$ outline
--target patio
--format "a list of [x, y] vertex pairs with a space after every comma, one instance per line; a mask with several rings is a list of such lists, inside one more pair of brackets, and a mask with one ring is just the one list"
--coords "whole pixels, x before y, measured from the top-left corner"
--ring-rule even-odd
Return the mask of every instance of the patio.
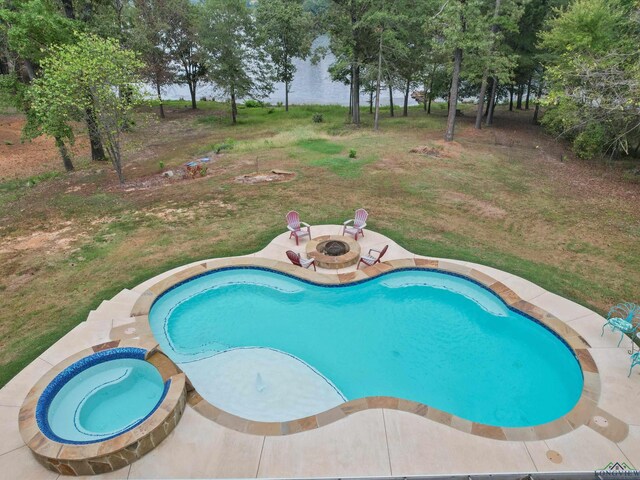
[[[94, 345], [122, 339], [149, 343], [150, 339], [147, 320], [137, 315], [143, 295], [152, 287], [158, 289], [206, 269], [231, 265], [278, 266], [284, 271], [309, 279], [323, 278], [330, 283], [357, 280], [387, 270], [404, 266], [427, 265], [466, 275], [482, 275], [500, 282], [515, 294], [511, 301], [525, 301], [548, 312], [559, 319], [558, 329], [575, 330], [599, 373], [600, 392], [593, 405], [583, 406], [590, 414], [584, 425], [572, 425], [570, 419], [559, 430], [541, 435], [532, 428], [515, 438], [501, 437], [499, 432], [474, 432], [474, 425], [457, 418], [432, 418], [375, 404], [320, 427], [288, 435], [262, 435], [242, 432], [205, 419], [193, 406], [188, 406], [177, 428], [155, 449], [129, 467], [98, 477], [115, 479], [174, 478], [393, 476], [487, 472], [595, 471], [612, 462], [640, 465], [640, 412], [636, 407], [640, 394], [640, 369], [627, 378], [629, 339], [616, 348], [619, 337], [610, 333], [600, 336], [604, 318], [588, 309], [547, 291], [519, 277], [488, 267], [467, 262], [416, 256], [382, 235], [367, 229], [358, 242], [363, 253], [390, 245], [381, 265], [357, 271], [355, 265], [333, 270], [319, 268], [317, 273], [289, 265], [285, 253], [289, 249], [305, 255], [306, 239], [297, 247], [286, 231], [260, 251], [248, 256], [214, 259], [183, 266], [153, 278], [104, 302], [80, 324], [23, 370], [0, 391], [0, 424], [4, 433], [0, 440], [0, 469], [7, 478], [56, 479], [59, 475], [45, 469], [33, 457], [18, 432], [18, 412], [27, 393], [40, 377], [69, 355]], [[341, 234], [342, 225], [313, 226], [313, 237]]]

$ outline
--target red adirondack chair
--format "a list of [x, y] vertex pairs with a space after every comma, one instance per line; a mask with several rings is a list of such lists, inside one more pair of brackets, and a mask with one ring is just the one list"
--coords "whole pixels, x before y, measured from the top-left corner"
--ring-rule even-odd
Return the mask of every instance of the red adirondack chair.
[[302, 258], [299, 254], [293, 251], [289, 250], [286, 253], [286, 254], [292, 264], [299, 266], [303, 268], [309, 268], [312, 264], [315, 272], [316, 270], [315, 259], [306, 259]]
[[[343, 236], [347, 233], [355, 236], [355, 240], [357, 241], [359, 235], [364, 236], [364, 229], [366, 226], [366, 221], [368, 217], [368, 213], [365, 209], [361, 208], [355, 211], [355, 219], [349, 219], [343, 223]], [[352, 225], [348, 224], [352, 223]]]
[[[299, 243], [299, 238], [307, 236], [311, 239], [310, 225], [304, 222], [301, 222], [298, 212], [294, 211], [290, 211], [286, 216], [287, 224], [287, 228], [290, 232], [290, 238], [295, 236], [296, 244], [297, 246]], [[306, 228], [302, 228], [303, 225]]]
[[[385, 245], [382, 250], [370, 249], [367, 255], [362, 255], [358, 263], [357, 268], [358, 270], [361, 263], [363, 263], [368, 266], [371, 266], [375, 264], [380, 263], [381, 259], [385, 254], [388, 248], [388, 245]], [[372, 252], [376, 252], [378, 255], [371, 255]]]

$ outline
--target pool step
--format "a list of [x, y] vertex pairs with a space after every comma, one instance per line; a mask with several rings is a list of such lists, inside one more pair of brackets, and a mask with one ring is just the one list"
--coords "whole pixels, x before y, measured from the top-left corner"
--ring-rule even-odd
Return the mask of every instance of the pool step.
[[90, 312], [87, 318], [87, 321], [110, 321], [117, 319], [126, 318], [130, 316], [133, 303], [129, 302], [123, 302], [111, 300], [105, 300], [99, 305], [97, 309]]
[[110, 333], [110, 337], [112, 340], [119, 339], [128, 339], [139, 340], [143, 338], [154, 338], [147, 319], [145, 315], [144, 317], [134, 317], [130, 318], [131, 321], [127, 323], [120, 323], [117, 326], [114, 320], [114, 325]]
[[140, 294], [131, 290], [127, 289], [123, 289], [110, 300], [112, 301], [126, 303], [130, 303], [132, 307], [140, 296]]

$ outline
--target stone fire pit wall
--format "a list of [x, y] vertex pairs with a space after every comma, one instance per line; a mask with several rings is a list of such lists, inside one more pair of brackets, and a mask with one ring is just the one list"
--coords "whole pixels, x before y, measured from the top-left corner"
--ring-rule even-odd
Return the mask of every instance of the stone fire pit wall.
[[[306, 246], [306, 253], [308, 257], [316, 260], [316, 265], [321, 268], [332, 269], [341, 269], [356, 264], [360, 257], [361, 249], [359, 244], [351, 237], [336, 235], [325, 235], [313, 239], [308, 242]], [[328, 241], [337, 241], [342, 242], [348, 245], [349, 251], [342, 255], [334, 256], [326, 255], [318, 250], [318, 246]]]

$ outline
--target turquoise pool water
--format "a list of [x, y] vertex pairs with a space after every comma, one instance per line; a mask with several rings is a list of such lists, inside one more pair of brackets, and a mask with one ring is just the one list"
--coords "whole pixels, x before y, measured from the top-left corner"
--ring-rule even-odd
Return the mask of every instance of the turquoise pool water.
[[51, 432], [62, 440], [74, 443], [83, 443], [99, 441], [112, 437], [134, 426], [154, 411], [164, 393], [164, 383], [160, 374], [154, 366], [143, 360], [134, 358], [118, 358], [91, 366], [69, 379], [55, 395], [48, 406], [47, 421]]
[[[583, 381], [581, 369], [571, 350], [549, 330], [519, 313], [512, 311], [492, 292], [466, 279], [438, 272], [419, 270], [399, 271], [351, 286], [327, 287], [310, 284], [275, 272], [247, 268], [218, 271], [189, 281], [165, 293], [152, 307], [149, 318], [153, 332], [165, 352], [178, 364], [195, 365], [223, 351], [240, 347], [269, 347], [295, 356], [314, 368], [329, 380], [350, 400], [370, 396], [391, 396], [420, 402], [475, 422], [506, 427], [532, 426], [555, 420], [570, 411], [580, 397]], [[198, 375], [214, 383], [216, 378]]]

